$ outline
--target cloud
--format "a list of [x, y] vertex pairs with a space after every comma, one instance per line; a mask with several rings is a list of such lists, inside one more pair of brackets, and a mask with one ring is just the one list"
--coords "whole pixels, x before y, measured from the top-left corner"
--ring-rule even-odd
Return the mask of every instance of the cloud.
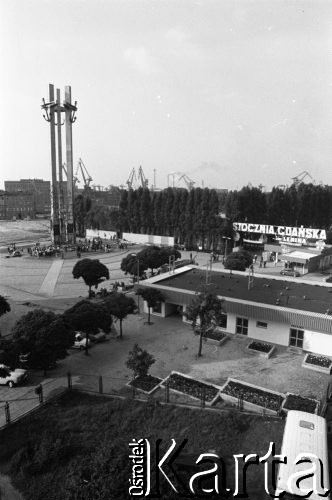
[[127, 48], [124, 52], [124, 57], [127, 62], [135, 69], [140, 72], [147, 74], [155, 72], [158, 70], [158, 65], [156, 60], [148, 51], [143, 45], [139, 47], [133, 47]]
[[167, 46], [167, 51], [169, 55], [177, 57], [184, 58], [196, 59], [204, 56], [202, 49], [190, 39], [190, 37], [182, 28], [176, 27], [178, 28], [172, 28], [167, 31], [164, 36]]
[[167, 42], [174, 44], [182, 44], [189, 39], [188, 38], [188, 37], [184, 31], [178, 28], [170, 28], [165, 34], [165, 38]]

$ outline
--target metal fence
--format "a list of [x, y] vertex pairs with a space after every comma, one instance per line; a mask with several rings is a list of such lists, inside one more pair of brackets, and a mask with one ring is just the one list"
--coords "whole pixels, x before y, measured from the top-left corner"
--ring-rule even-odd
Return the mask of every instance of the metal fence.
[[[64, 376], [47, 380], [43, 379], [40, 383], [33, 386], [21, 397], [15, 398], [15, 391], [8, 390], [5, 400], [0, 400], [0, 429], [1, 429], [35, 411], [44, 404], [61, 396], [64, 392], [75, 390], [85, 393], [125, 399], [133, 399], [154, 404], [170, 404], [185, 407], [206, 409], [223, 412], [236, 411], [251, 414], [258, 414], [244, 408], [243, 398], [240, 394], [235, 404], [231, 406], [220, 398], [211, 406], [211, 402], [207, 397], [205, 386], [196, 393], [196, 397], [181, 393], [171, 388], [167, 379], [159, 383], [149, 392], [145, 392], [134, 386], [134, 379], [99, 376], [85, 373], [68, 373]], [[326, 395], [320, 403], [319, 414], [325, 412], [327, 400], [331, 393], [330, 385]], [[261, 408], [260, 415], [266, 416], [266, 408]], [[280, 409], [277, 416], [270, 418], [280, 418], [283, 413]]]
[[40, 383], [30, 387], [22, 397], [15, 397], [15, 390], [10, 389], [4, 398], [5, 399], [0, 400], [0, 429], [5, 427], [34, 412], [44, 404], [60, 396], [65, 392], [68, 391], [68, 379], [59, 378], [57, 379], [42, 380]]
[[[245, 410], [243, 406], [243, 398], [239, 397], [236, 406], [231, 406], [220, 399], [211, 406], [211, 402], [208, 399], [204, 386], [195, 397], [182, 393], [171, 388], [167, 379], [162, 381], [162, 385], [159, 384], [154, 390], [149, 393], [143, 391], [135, 387], [133, 383], [134, 379], [117, 378], [86, 374], [76, 374], [68, 373], [68, 388], [71, 390], [77, 390], [84, 393], [96, 394], [113, 397], [134, 399], [159, 404], [170, 404], [185, 407], [207, 409], [214, 411], [226, 412], [233, 411], [239, 411], [250, 414], [258, 414], [253, 412]], [[262, 407], [261, 415], [266, 416], [266, 410]]]

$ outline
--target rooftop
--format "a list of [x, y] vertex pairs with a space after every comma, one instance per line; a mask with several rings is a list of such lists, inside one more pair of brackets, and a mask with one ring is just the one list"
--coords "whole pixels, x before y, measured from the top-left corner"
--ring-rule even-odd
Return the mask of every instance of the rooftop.
[[[177, 270], [176, 274], [163, 276], [158, 276], [158, 279], [151, 279], [151, 283], [176, 289], [187, 290], [198, 292], [205, 288], [221, 297], [230, 298], [270, 305], [276, 305], [288, 308], [323, 314], [332, 314], [332, 287], [306, 283], [289, 279], [267, 277], [263, 278], [254, 276], [253, 284], [252, 288], [248, 289], [248, 275], [226, 271], [215, 271], [209, 272], [209, 285], [206, 285], [206, 271], [198, 268], [191, 268], [185, 267], [183, 271]], [[299, 281], [302, 278], [294, 278]]]

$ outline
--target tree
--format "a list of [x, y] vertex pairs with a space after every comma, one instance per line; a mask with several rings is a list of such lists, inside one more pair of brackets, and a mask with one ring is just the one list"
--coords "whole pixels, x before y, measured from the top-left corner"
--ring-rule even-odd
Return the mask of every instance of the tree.
[[251, 254], [247, 251], [246, 250], [242, 250], [238, 252], [234, 252], [228, 255], [224, 265], [225, 269], [228, 269], [241, 271], [245, 271], [247, 267], [249, 267], [252, 263], [252, 258]]
[[164, 301], [163, 295], [162, 294], [158, 289], [150, 287], [146, 287], [142, 288], [138, 288], [136, 293], [141, 296], [147, 302], [148, 310], [148, 320], [147, 324], [151, 325], [152, 323], [150, 321], [151, 308], [155, 307], [158, 303], [159, 302]]
[[198, 325], [200, 334], [199, 339], [199, 343], [198, 356], [202, 356], [202, 340], [209, 328], [216, 325], [220, 322], [221, 317], [224, 313], [223, 304], [224, 303], [217, 295], [207, 292], [201, 292], [195, 296], [191, 304], [187, 307], [186, 316], [192, 323], [194, 331]]
[[122, 323], [123, 319], [125, 319], [128, 314], [133, 314], [137, 311], [137, 306], [134, 299], [122, 293], [113, 293], [106, 297], [103, 302], [107, 307], [113, 316], [114, 316], [119, 320], [120, 326], [120, 338], [122, 338]]
[[95, 303], [88, 300], [82, 300], [64, 312], [62, 316], [65, 323], [68, 327], [75, 331], [81, 331], [86, 334], [87, 341], [85, 347], [85, 354], [88, 355], [89, 334], [97, 333], [101, 329], [107, 333], [110, 332], [112, 321], [112, 317], [111, 313], [104, 303]]
[[129, 254], [123, 258], [121, 262], [121, 269], [126, 275], [130, 274], [135, 277], [138, 275], [138, 270], [140, 279], [144, 274], [148, 267], [148, 266], [145, 261], [141, 260], [139, 254]]
[[44, 372], [59, 359], [63, 359], [67, 354], [67, 350], [73, 343], [73, 330], [64, 322], [62, 317], [51, 312], [40, 309], [36, 309], [24, 315], [18, 320], [12, 330], [12, 335], [15, 345], [18, 346], [17, 352], [25, 354], [29, 353], [28, 365], [34, 368], [43, 368]]
[[[10, 312], [11, 309], [9, 304], [7, 300], [2, 296], [0, 294], [0, 317], [8, 312]], [[1, 336], [1, 330], [0, 332], [0, 338]]]
[[89, 288], [89, 297], [91, 297], [91, 288], [93, 285], [97, 289], [98, 285], [104, 281], [105, 279], [109, 279], [109, 271], [107, 267], [97, 259], [92, 259], [86, 258], [78, 261], [75, 265], [72, 272], [74, 279], [78, 279], [82, 277], [85, 283]]
[[179, 259], [181, 258], [181, 254], [176, 248], [172, 247], [162, 247], [160, 250], [162, 264], [161, 265], [169, 263], [169, 259], [170, 257], [174, 258], [174, 261]]
[[135, 344], [132, 351], [130, 351], [126, 364], [126, 366], [134, 372], [134, 376], [142, 377], [146, 377], [150, 368], [155, 362], [155, 358], [145, 350], [144, 350], [137, 344]]
[[8, 302], [4, 297], [0, 295], [0, 317], [8, 312], [10, 312], [11, 309], [9, 304]]
[[76, 196], [74, 202], [74, 211], [76, 226], [76, 230], [79, 236], [85, 236], [85, 230], [87, 218], [87, 214], [91, 208], [91, 200], [87, 195], [87, 197], [81, 194]]
[[0, 351], [1, 353], [0, 358], [0, 362], [8, 366], [13, 369], [17, 367], [19, 360], [20, 354], [21, 352], [20, 347], [17, 342], [14, 342], [12, 338], [8, 338], [0, 337]]
[[153, 270], [159, 268], [165, 261], [165, 256], [162, 255], [160, 247], [153, 245], [154, 246], [149, 246], [140, 251], [138, 254], [139, 261], [143, 263], [146, 267], [151, 269], [151, 273], [153, 274]]
[[153, 274], [154, 269], [158, 269], [164, 264], [169, 263], [170, 256], [176, 260], [181, 258], [181, 253], [173, 247], [159, 247], [154, 245], [145, 248], [138, 253], [137, 257], [139, 258], [140, 266], [141, 268], [141, 262], [143, 265], [145, 270], [150, 267], [151, 271], [151, 274]]

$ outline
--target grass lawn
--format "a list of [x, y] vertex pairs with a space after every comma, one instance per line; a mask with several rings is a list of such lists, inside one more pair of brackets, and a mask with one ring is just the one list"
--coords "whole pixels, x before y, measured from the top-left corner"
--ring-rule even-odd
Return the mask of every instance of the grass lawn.
[[[218, 413], [207, 410], [195, 410], [141, 403], [129, 400], [115, 400], [73, 392], [2, 432], [0, 452], [1, 471], [11, 477], [16, 487], [22, 491], [25, 500], [89, 500], [130, 499], [128, 491], [131, 466], [128, 456], [130, 452], [128, 444], [133, 438], [145, 438], [150, 441], [153, 456], [156, 439], [162, 439], [162, 454], [170, 447], [172, 437], [178, 445], [185, 439], [189, 439], [182, 454], [188, 453], [193, 464], [200, 454], [213, 451], [226, 462], [227, 486], [234, 488], [234, 460], [232, 455], [240, 453], [256, 453], [261, 456], [267, 453], [270, 441], [275, 442], [279, 453], [285, 422], [257, 416], [250, 416], [235, 412]], [[269, 498], [264, 489], [263, 466], [252, 465], [248, 470], [247, 489], [252, 498]], [[170, 494], [169, 486], [161, 483], [162, 498], [181, 498]], [[184, 478], [187, 485], [193, 472]]]

